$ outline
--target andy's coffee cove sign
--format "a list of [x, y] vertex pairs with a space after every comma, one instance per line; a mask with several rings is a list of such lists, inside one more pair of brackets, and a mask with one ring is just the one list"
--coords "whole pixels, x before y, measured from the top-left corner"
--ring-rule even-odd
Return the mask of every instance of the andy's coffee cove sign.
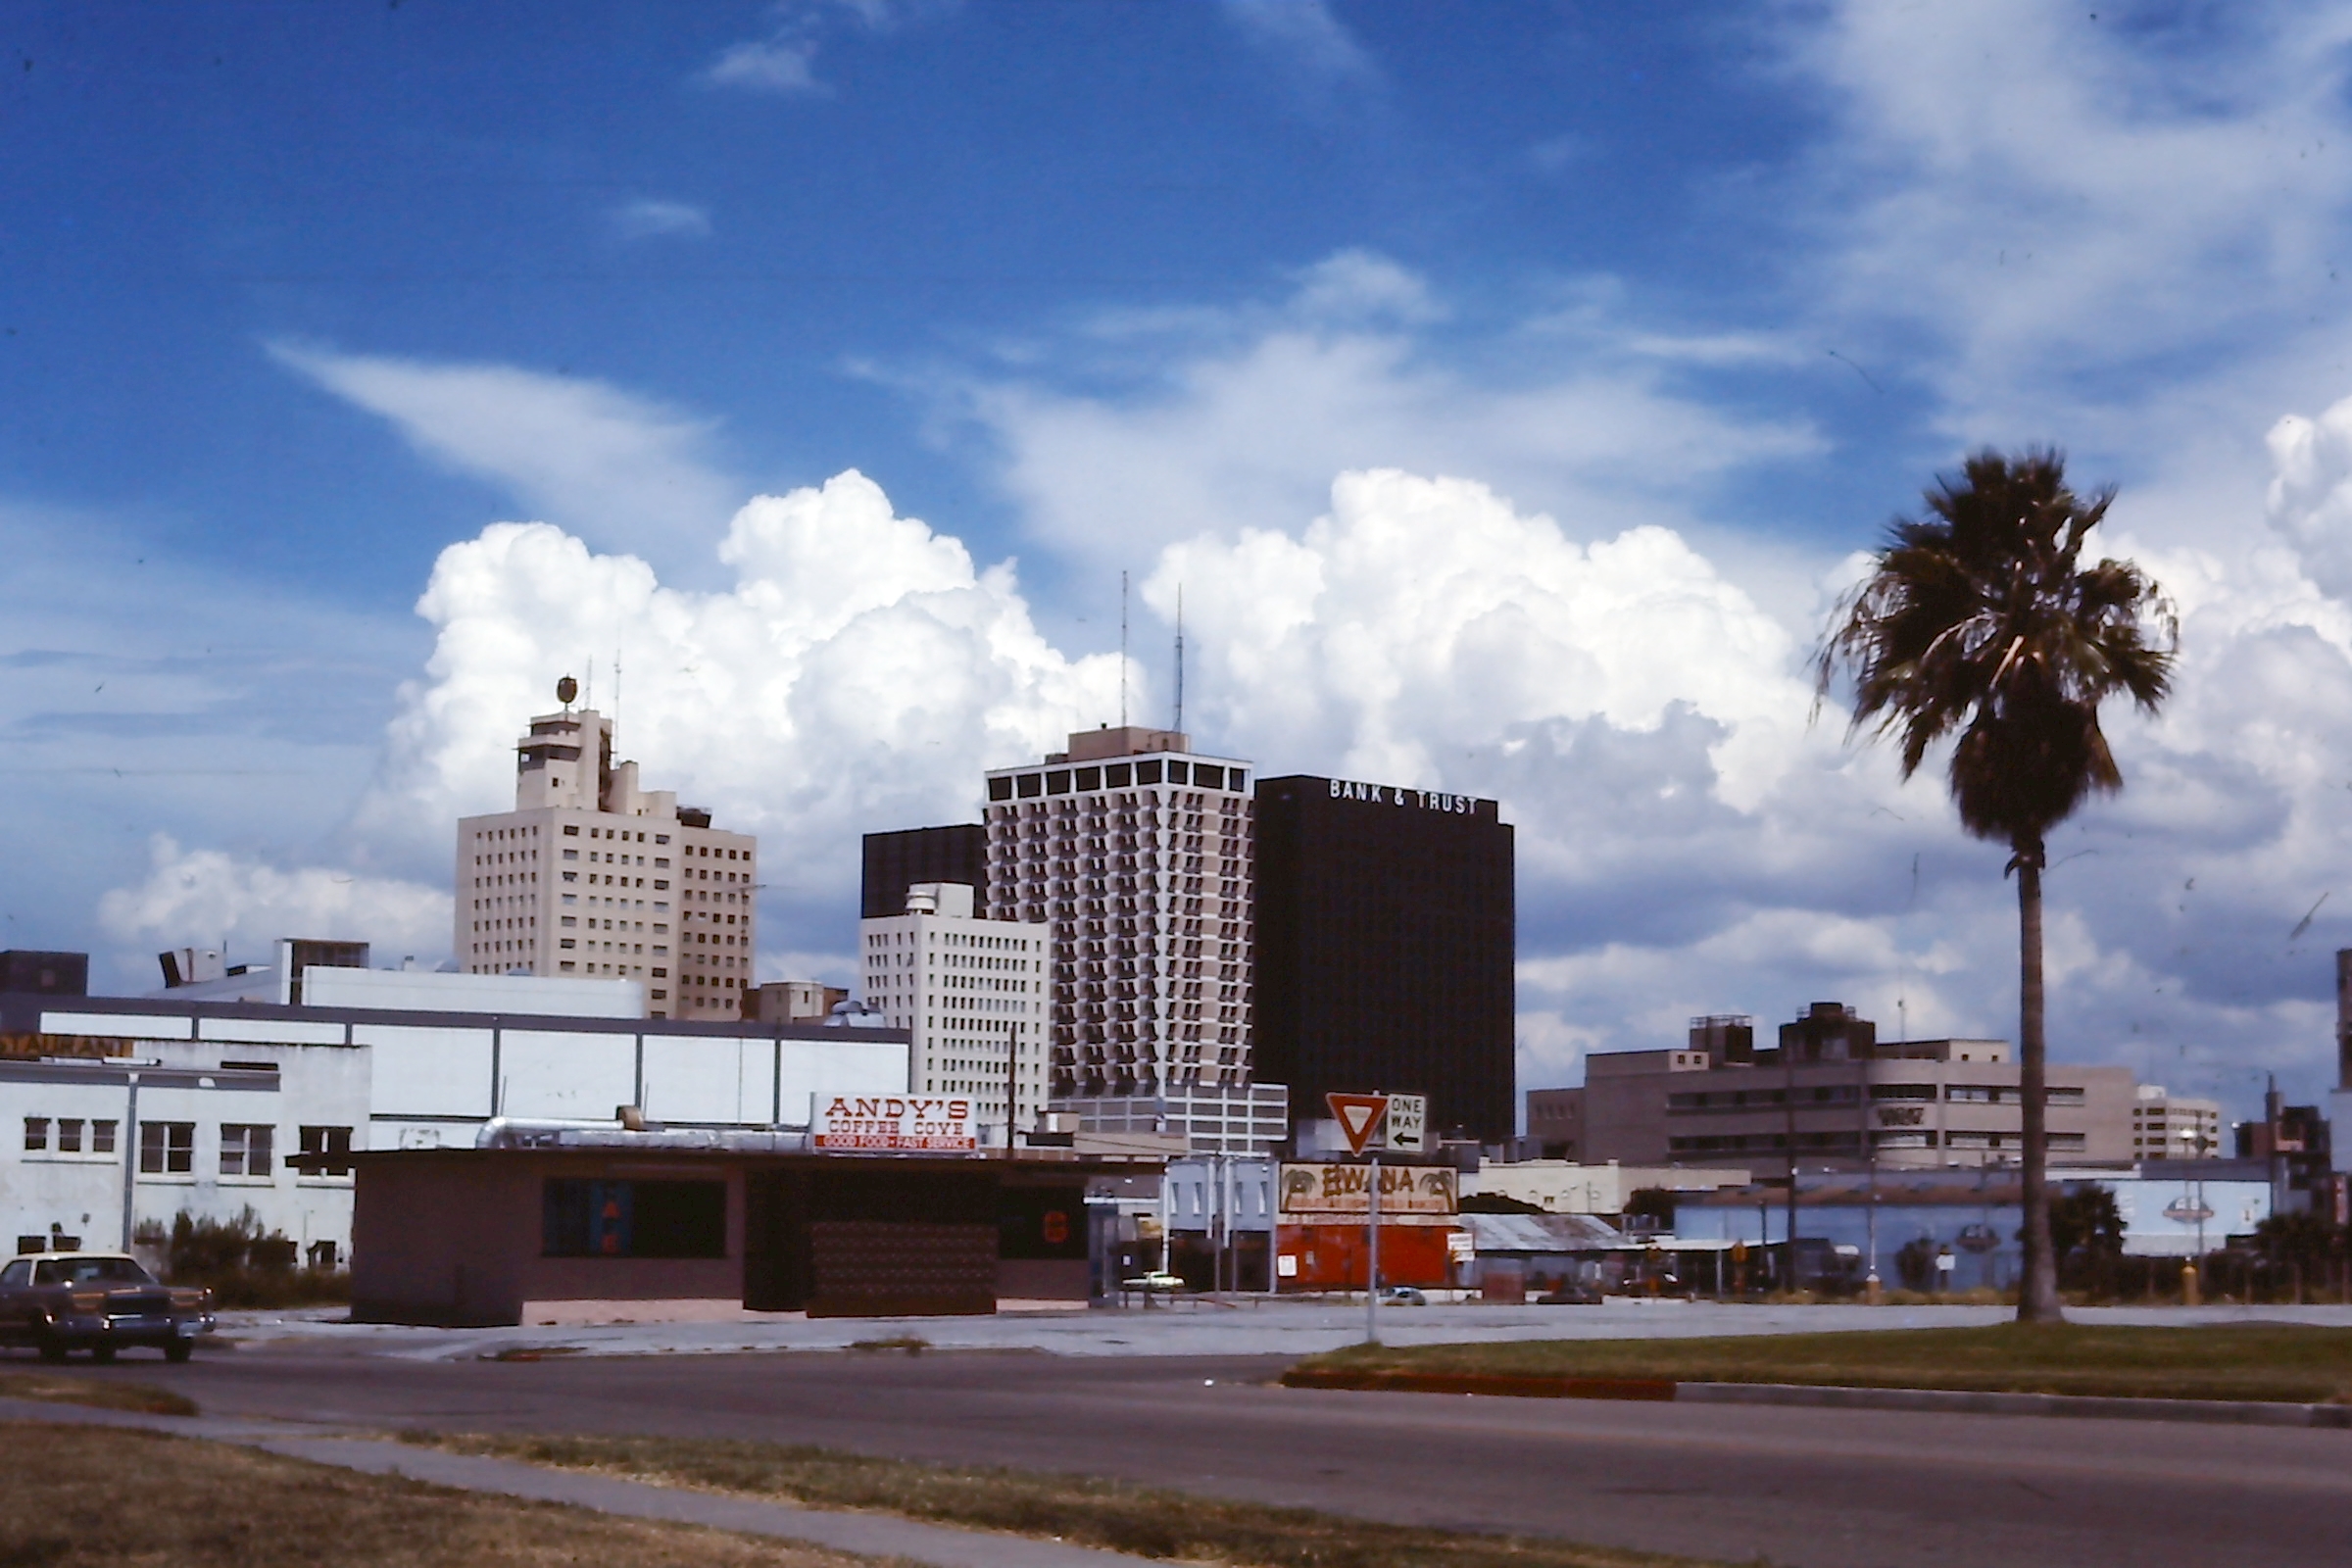
[[816, 1149], [834, 1152], [969, 1152], [978, 1150], [971, 1119], [972, 1102], [965, 1098], [911, 1096], [897, 1097], [834, 1097], [817, 1115], [813, 1141]]

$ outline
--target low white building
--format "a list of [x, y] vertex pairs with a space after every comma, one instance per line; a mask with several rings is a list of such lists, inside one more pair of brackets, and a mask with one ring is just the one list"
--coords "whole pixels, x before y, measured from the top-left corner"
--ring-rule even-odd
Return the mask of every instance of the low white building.
[[[367, 1149], [474, 1147], [495, 1119], [614, 1123], [622, 1109], [667, 1127], [802, 1129], [833, 1096], [900, 1095], [908, 1089], [906, 1038], [897, 1030], [804, 1024], [701, 1023], [644, 1018], [614, 994], [634, 987], [594, 981], [308, 968], [305, 1005], [154, 998], [0, 997], [0, 1239], [74, 1238], [91, 1247], [121, 1247], [145, 1227], [169, 1228], [179, 1213], [228, 1221], [250, 1207], [263, 1229], [279, 1231], [323, 1259], [345, 1256], [351, 1233], [352, 1182], [333, 1154]], [[322, 1157], [300, 1171], [287, 1162], [305, 1152]]]
[[971, 1096], [985, 1142], [1005, 1143], [1007, 1123], [1035, 1122], [1046, 1106], [1049, 1067], [1049, 989], [1054, 969], [1051, 925], [984, 919], [974, 915], [974, 889], [961, 883], [920, 883], [909, 886], [905, 914], [860, 920], [861, 979], [865, 1001], [909, 1038], [909, 1090]]
[[1750, 1174], [1744, 1170], [1666, 1166], [1628, 1166], [1612, 1161], [1594, 1166], [1560, 1160], [1532, 1160], [1512, 1163], [1489, 1162], [1463, 1184], [1463, 1193], [1504, 1197], [1532, 1204], [1546, 1213], [1603, 1215], [1623, 1213], [1634, 1193], [1652, 1189], [1675, 1193], [1705, 1193], [1746, 1186]]
[[143, 1233], [168, 1232], [178, 1215], [233, 1221], [249, 1208], [260, 1228], [290, 1237], [318, 1265], [339, 1264], [349, 1249], [353, 1186], [349, 1167], [300, 1171], [288, 1163], [289, 1155], [367, 1148], [369, 1105], [368, 1054], [340, 1040], [288, 1040], [286, 1027], [244, 1019], [91, 1010], [86, 1004], [73, 1010], [47, 1009], [34, 1032], [11, 1035], [10, 1047], [43, 1054], [0, 1059], [0, 1233], [20, 1250], [65, 1247], [126, 1248]]
[[1181, 1147], [1196, 1154], [1269, 1156], [1281, 1148], [1290, 1134], [1288, 1086], [1279, 1084], [1250, 1083], [1236, 1086], [1177, 1086], [1164, 1094], [1127, 1097], [1076, 1097], [1053, 1102], [1048, 1110], [1055, 1128], [1102, 1137], [1163, 1135], [1183, 1140]]

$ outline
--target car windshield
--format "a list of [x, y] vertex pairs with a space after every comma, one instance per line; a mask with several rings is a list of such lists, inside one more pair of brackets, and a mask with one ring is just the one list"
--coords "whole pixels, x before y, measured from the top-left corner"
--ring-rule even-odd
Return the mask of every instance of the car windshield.
[[44, 1260], [36, 1264], [35, 1283], [81, 1285], [154, 1284], [154, 1278], [135, 1260], [127, 1257], [101, 1257], [65, 1258]]

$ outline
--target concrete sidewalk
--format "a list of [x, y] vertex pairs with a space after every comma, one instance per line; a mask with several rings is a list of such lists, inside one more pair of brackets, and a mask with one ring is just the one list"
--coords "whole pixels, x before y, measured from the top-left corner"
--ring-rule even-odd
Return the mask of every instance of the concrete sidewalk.
[[[462, 1330], [336, 1322], [322, 1312], [229, 1314], [220, 1338], [224, 1343], [253, 1348], [276, 1343], [303, 1348], [418, 1360], [460, 1360], [536, 1351], [589, 1356], [844, 1350], [858, 1343], [914, 1335], [938, 1350], [1020, 1351], [1081, 1357], [1308, 1355], [1356, 1344], [1364, 1338], [1364, 1307], [1331, 1300], [1242, 1298], [1229, 1306], [1188, 1298], [1182, 1305], [1062, 1313], [886, 1320], [815, 1319], [782, 1315], [760, 1322], [523, 1326]], [[1980, 1326], [2008, 1321], [2015, 1309], [2001, 1306], [1765, 1305], [1630, 1300], [1595, 1306], [1446, 1304], [1382, 1310], [1382, 1341], [1396, 1346], [1547, 1339], [1640, 1339]], [[2182, 1326], [2280, 1321], [2352, 1327], [2352, 1306], [2081, 1307], [2069, 1313], [2077, 1323]]]
[[125, 1427], [248, 1446], [301, 1460], [472, 1492], [559, 1504], [622, 1517], [692, 1525], [947, 1568], [1144, 1568], [1155, 1560], [1015, 1536], [933, 1525], [883, 1514], [828, 1510], [558, 1470], [494, 1457], [460, 1454], [399, 1443], [372, 1433], [318, 1432], [292, 1423], [169, 1416], [0, 1397], [0, 1422]]

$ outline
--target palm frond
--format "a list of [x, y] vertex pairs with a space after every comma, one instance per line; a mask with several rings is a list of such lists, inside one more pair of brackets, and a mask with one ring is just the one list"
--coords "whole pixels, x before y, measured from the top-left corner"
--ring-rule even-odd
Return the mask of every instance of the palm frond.
[[2098, 721], [2099, 706], [2120, 693], [2152, 713], [2168, 693], [2178, 642], [2178, 616], [2160, 589], [2133, 564], [2107, 559], [2082, 567], [2081, 553], [2114, 500], [2111, 488], [2083, 498], [2067, 488], [2062, 455], [2043, 448], [2013, 459], [1989, 450], [1976, 454], [1926, 493], [1922, 516], [1894, 518], [1870, 575], [1843, 596], [1815, 658], [1817, 690], [1825, 699], [1840, 677], [1851, 680], [1851, 734], [1867, 728], [1897, 741], [1902, 774], [1910, 777], [1942, 740], [1956, 735], [1948, 779], [1966, 828], [1979, 836], [2017, 842], [2038, 837], [2092, 794], [2117, 790], [2123, 782]]

